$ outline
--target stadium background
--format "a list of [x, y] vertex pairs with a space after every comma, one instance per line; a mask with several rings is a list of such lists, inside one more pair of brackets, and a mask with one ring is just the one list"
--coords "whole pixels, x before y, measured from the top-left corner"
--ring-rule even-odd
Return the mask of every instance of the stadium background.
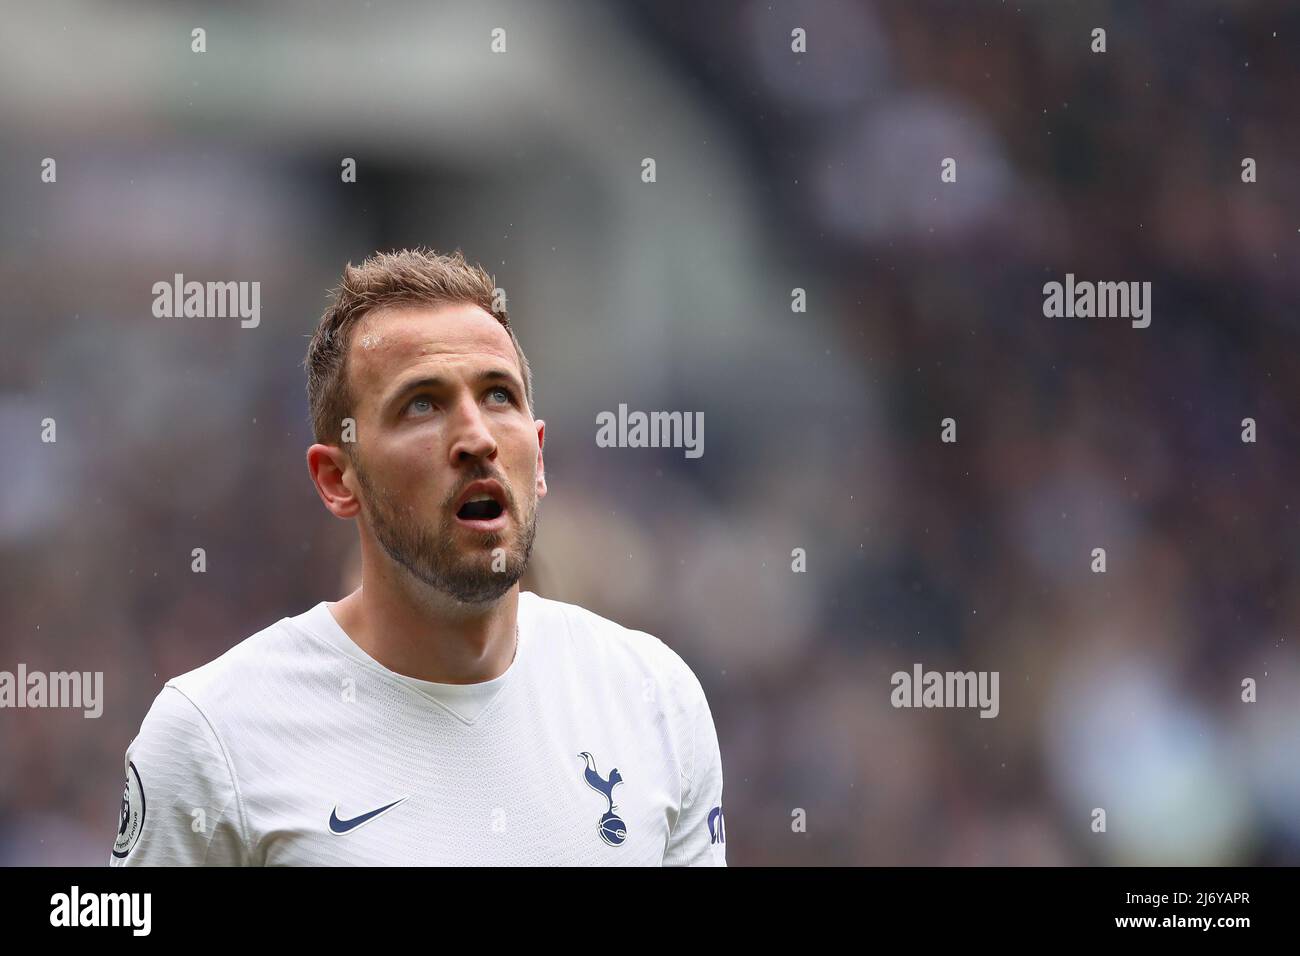
[[[534, 369], [549, 479], [530, 587], [663, 637], [698, 673], [708, 694], [722, 745], [730, 864], [1300, 863], [1300, 664], [1297, 660], [1297, 291], [1300, 8], [1285, 3], [557, 2], [341, 5], [57, 2], [6, 7], [0, 41], [0, 265], [4, 294], [0, 381], [0, 669], [104, 671], [104, 716], [49, 710], [0, 711], [0, 864], [106, 863], [119, 813], [123, 752], [164, 680], [207, 661], [268, 623], [346, 593], [355, 529], [326, 515], [306, 476], [305, 342], [343, 265], [382, 247], [460, 248], [495, 274]], [[999, 670], [1002, 712], [893, 710], [888, 675], [912, 667]], [[1041, 285], [1070, 271], [1080, 278], [1153, 282], [1153, 322], [1043, 318]], [[705, 412], [705, 452], [596, 448], [594, 415], [619, 407]], [[173, 277], [261, 282], [262, 320], [153, 318], [151, 285]], [[958, 158], [958, 183], [940, 184], [939, 160]], [[958, 444], [939, 443], [939, 421], [957, 419]], [[1244, 416], [1259, 421], [1258, 444], [1239, 441]], [[342, 157], [358, 160], [358, 183], [340, 183]], [[1108, 53], [1089, 52], [1094, 26], [1108, 29]], [[1091, 808], [1107, 808], [1108, 833], [1090, 832]], [[192, 27], [206, 28], [208, 53], [189, 52]], [[1259, 703], [1240, 702], [1245, 676], [1259, 681]], [[39, 181], [45, 156], [57, 158], [58, 184]], [[58, 443], [39, 442], [44, 417], [58, 420]], [[1108, 549], [1107, 574], [1088, 571], [1096, 546]], [[507, 54], [488, 52], [496, 26], [507, 28]], [[1244, 156], [1258, 160], [1259, 182], [1241, 183]], [[191, 548], [206, 548], [208, 572], [191, 573]], [[807, 30], [808, 53], [789, 51], [793, 27]], [[808, 312], [791, 313], [792, 288], [807, 289]], [[791, 573], [794, 547], [807, 549], [807, 573]], [[657, 159], [657, 183], [640, 181], [645, 156]], [[794, 808], [807, 811], [807, 833], [791, 832]]]

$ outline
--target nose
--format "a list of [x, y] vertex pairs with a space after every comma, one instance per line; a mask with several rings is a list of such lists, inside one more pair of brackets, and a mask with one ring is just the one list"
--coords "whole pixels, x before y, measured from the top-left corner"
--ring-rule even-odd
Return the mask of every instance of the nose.
[[460, 402], [454, 421], [454, 431], [450, 451], [450, 458], [452, 466], [460, 466], [473, 459], [494, 460], [497, 454], [497, 443], [488, 427], [480, 408], [473, 400]]

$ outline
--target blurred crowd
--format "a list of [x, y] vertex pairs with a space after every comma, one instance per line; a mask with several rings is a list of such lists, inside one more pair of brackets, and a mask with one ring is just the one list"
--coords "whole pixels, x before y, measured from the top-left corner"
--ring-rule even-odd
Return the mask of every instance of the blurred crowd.
[[[228, 12], [148, 3], [112, 13], [89, 4], [52, 4], [15, 15], [0, 42], [3, 347], [0, 351], [0, 669], [104, 671], [105, 711], [0, 710], [0, 864], [106, 863], [118, 818], [124, 752], [163, 681], [206, 662], [269, 623], [348, 593], [355, 579], [355, 529], [324, 512], [306, 474], [305, 343], [345, 262], [404, 245], [461, 248], [496, 276], [536, 378], [536, 414], [547, 421], [547, 485], [527, 588], [661, 637], [703, 681], [721, 739], [730, 864], [1263, 864], [1300, 862], [1300, 588], [1296, 588], [1300, 422], [1297, 296], [1300, 9], [1286, 3], [674, 2], [383, 6], [324, 19], [300, 3]], [[924, 668], [1000, 672], [1000, 714], [892, 708], [890, 674]], [[1070, 272], [1082, 279], [1152, 282], [1152, 323], [1043, 317], [1042, 286]], [[619, 406], [704, 412], [705, 453], [595, 446], [595, 416]], [[151, 285], [173, 276], [262, 282], [262, 320], [153, 318]], [[164, 47], [206, 17], [212, 40], [203, 60]], [[20, 84], [43, 57], [67, 66], [58, 83]], [[486, 38], [504, 22], [511, 52], [493, 57]], [[339, 181], [342, 158], [357, 158], [357, 183]], [[45, 156], [58, 159], [56, 185], [39, 181]], [[1091, 52], [1092, 28], [1107, 29], [1107, 53]], [[1257, 160], [1258, 182], [1242, 183], [1242, 158]], [[806, 30], [807, 53], [790, 52], [793, 28]], [[939, 181], [945, 157], [956, 158], [957, 182]], [[42, 419], [57, 421], [57, 442], [40, 441]], [[955, 420], [957, 442], [940, 442], [942, 419]], [[1257, 682], [1257, 703], [1242, 702], [1242, 679]]]

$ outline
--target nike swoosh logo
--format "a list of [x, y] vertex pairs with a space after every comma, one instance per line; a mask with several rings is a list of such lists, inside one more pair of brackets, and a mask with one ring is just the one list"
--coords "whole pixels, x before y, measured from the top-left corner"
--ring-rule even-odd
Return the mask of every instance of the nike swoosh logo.
[[385, 806], [347, 820], [341, 820], [337, 814], [337, 804], [333, 809], [329, 822], [329, 827], [331, 832], [338, 835], [349, 833], [369, 821], [376, 818], [401, 803], [408, 798], [404, 797]]

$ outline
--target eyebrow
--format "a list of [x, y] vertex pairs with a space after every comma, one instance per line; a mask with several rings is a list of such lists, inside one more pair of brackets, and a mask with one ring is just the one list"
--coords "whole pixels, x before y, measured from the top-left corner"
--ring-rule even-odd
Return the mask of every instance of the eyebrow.
[[[382, 405], [383, 409], [388, 410], [410, 393], [422, 389], [443, 389], [449, 384], [448, 380], [439, 376], [425, 375], [399, 385]], [[518, 390], [521, 386], [518, 378], [514, 373], [502, 368], [492, 368], [479, 373], [476, 377], [477, 383], [504, 382]]]

